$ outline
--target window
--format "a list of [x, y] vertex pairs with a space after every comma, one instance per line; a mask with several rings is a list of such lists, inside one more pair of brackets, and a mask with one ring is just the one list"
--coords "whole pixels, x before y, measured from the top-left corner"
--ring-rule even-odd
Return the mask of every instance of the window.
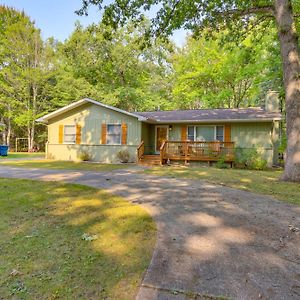
[[75, 145], [76, 139], [76, 129], [75, 125], [65, 125], [64, 128], [64, 143], [72, 144], [74, 143]]
[[224, 140], [224, 126], [216, 126], [216, 140], [223, 142]]
[[188, 140], [190, 141], [194, 141], [195, 139], [195, 135], [194, 130], [195, 132], [195, 126], [188, 126]]
[[203, 125], [199, 126], [188, 126], [188, 140], [193, 141], [213, 141], [217, 140], [220, 141], [224, 141], [224, 126], [206, 125]]
[[196, 140], [199, 141], [214, 141], [215, 139], [215, 126], [197, 126], [196, 129]]
[[107, 127], [107, 139], [106, 143], [112, 145], [120, 145], [121, 143], [121, 125], [112, 124], [108, 124]]

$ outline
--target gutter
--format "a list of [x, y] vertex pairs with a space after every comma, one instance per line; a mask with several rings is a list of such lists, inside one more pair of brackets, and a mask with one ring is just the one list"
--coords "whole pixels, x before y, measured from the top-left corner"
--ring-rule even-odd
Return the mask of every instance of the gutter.
[[269, 122], [280, 121], [283, 119], [281, 118], [265, 118], [263, 119], [218, 119], [198, 120], [175, 120], [177, 121], [171, 120], [161, 120], [147, 119], [146, 123], [155, 124], [163, 124], [167, 123], [176, 124], [189, 123], [193, 124], [198, 123], [249, 123], [260, 122], [258, 123]]

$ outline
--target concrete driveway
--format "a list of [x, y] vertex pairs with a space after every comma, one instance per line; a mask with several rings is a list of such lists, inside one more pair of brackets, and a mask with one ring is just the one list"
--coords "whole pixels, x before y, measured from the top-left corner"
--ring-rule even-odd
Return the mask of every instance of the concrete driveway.
[[0, 177], [6, 177], [71, 182], [106, 189], [146, 208], [156, 221], [158, 228], [157, 244], [151, 263], [145, 276], [137, 300], [156, 299], [208, 299], [207, 296], [241, 299], [300, 299], [300, 231], [300, 207], [277, 201], [269, 197], [193, 180], [165, 178], [139, 174], [137, 169], [121, 170], [105, 173], [16, 168], [0, 166]]

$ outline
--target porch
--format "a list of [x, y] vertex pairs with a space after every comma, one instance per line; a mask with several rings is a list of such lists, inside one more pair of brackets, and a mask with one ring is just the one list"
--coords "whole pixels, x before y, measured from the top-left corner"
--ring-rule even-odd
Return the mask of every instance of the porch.
[[[224, 162], [232, 164], [234, 161], [234, 142], [206, 141], [174, 141], [166, 140], [162, 142], [158, 156], [157, 154], [155, 160], [153, 155], [151, 155], [151, 162], [155, 161], [157, 164], [158, 162], [162, 165], [170, 161], [183, 161], [186, 163], [190, 161], [207, 161], [208, 163], [215, 162], [221, 159], [224, 159]], [[145, 143], [142, 141], [137, 150], [137, 156], [138, 162], [143, 162], [147, 161], [148, 156], [145, 152]]]

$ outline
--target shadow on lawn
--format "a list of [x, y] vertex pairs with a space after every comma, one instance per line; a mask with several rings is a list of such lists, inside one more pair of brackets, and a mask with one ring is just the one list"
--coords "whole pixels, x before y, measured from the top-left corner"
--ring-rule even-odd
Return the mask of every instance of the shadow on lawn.
[[[133, 299], [136, 294], [143, 273], [149, 264], [155, 240], [155, 226], [150, 216], [140, 208], [104, 192], [85, 187], [52, 183], [18, 181], [19, 192], [15, 191], [13, 186], [9, 187], [9, 182], [0, 184], [6, 186], [8, 198], [15, 197], [10, 203], [2, 204], [2, 211], [6, 211], [7, 228], [0, 231], [0, 235], [5, 241], [1, 256], [2, 264], [0, 294], [4, 297], [9, 297], [13, 294], [30, 299], [46, 298], [68, 298], [103, 299], [107, 297], [111, 299]], [[97, 239], [90, 242], [81, 239], [84, 233], [91, 235], [97, 235]], [[18, 269], [24, 275], [13, 277], [8, 274], [14, 269]]]

